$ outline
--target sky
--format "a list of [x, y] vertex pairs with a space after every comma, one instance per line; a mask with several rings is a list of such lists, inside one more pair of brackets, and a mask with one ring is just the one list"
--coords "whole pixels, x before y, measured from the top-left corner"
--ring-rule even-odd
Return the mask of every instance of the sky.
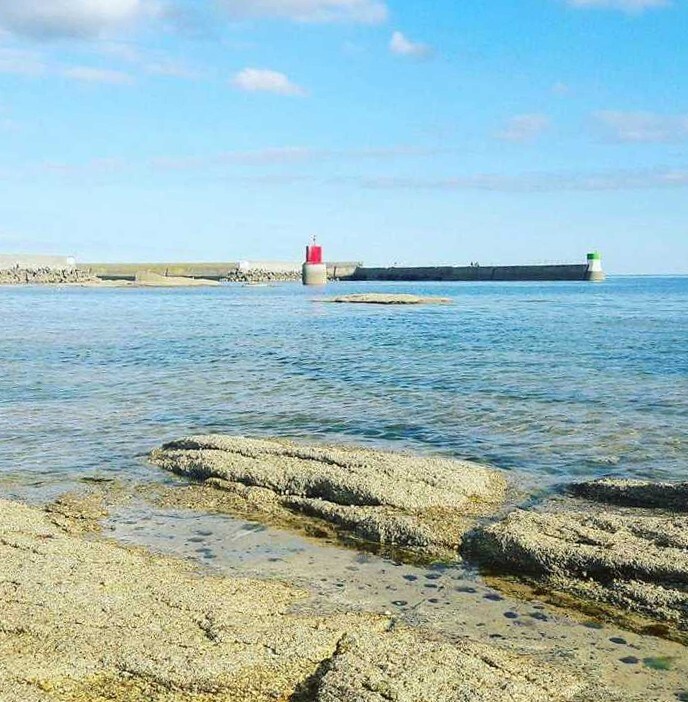
[[298, 260], [313, 234], [324, 246], [327, 260], [362, 260], [370, 265], [575, 263], [597, 249], [610, 273], [688, 273], [688, 0], [153, 0], [0, 0], [0, 252], [73, 254], [80, 261], [183, 261]]

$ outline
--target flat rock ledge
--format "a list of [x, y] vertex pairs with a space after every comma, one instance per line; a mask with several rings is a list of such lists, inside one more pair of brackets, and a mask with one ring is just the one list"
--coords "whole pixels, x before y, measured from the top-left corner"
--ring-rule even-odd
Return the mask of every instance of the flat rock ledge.
[[335, 297], [324, 301], [332, 303], [366, 304], [381, 305], [411, 305], [434, 304], [452, 304], [451, 298], [437, 297], [427, 297], [410, 294], [394, 294], [372, 293], [366, 293], [364, 294], [354, 294]]
[[338, 446], [308, 446], [280, 439], [255, 439], [219, 435], [189, 436], [167, 444], [150, 454], [151, 461], [164, 469], [202, 482], [202, 490], [188, 490], [186, 506], [194, 507], [194, 497], [198, 498], [200, 507], [208, 509], [208, 487], [217, 496], [220, 490], [224, 499], [217, 497], [217, 506], [277, 525], [293, 526], [295, 514], [301, 522], [312, 519], [319, 525], [331, 528], [335, 534], [349, 535], [361, 540], [399, 549], [413, 550], [425, 556], [456, 556], [463, 534], [473, 526], [477, 517], [494, 513], [505, 496], [506, 482], [501, 472], [468, 462], [436, 457], [416, 457], [404, 454]]
[[134, 285], [141, 287], [217, 287], [221, 284], [217, 281], [199, 278], [194, 278], [178, 276], [172, 276], [162, 275], [148, 271], [140, 271], [136, 273]]
[[363, 613], [321, 615], [291, 608], [307, 594], [279, 582], [220, 577], [198, 572], [189, 562], [153, 555], [145, 551], [66, 532], [39, 509], [0, 499], [0, 589], [3, 605], [0, 615], [0, 698], [5, 702], [291, 702], [483, 702], [585, 702], [622, 699], [583, 673], [477, 643], [431, 639], [420, 631], [394, 626], [389, 618]]
[[533, 511], [515, 510], [500, 521], [477, 530], [464, 543], [464, 556], [478, 561], [491, 573], [516, 575], [538, 585], [548, 591], [568, 595], [579, 603], [598, 606], [600, 613], [623, 619], [629, 626], [688, 642], [688, 512], [685, 501], [688, 483], [674, 484], [616, 480], [600, 480], [570, 486], [569, 492], [587, 499], [562, 498], [550, 500]]

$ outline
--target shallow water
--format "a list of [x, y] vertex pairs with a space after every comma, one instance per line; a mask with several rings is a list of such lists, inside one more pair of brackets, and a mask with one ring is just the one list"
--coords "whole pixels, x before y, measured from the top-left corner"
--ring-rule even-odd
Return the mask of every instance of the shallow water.
[[[290, 284], [259, 288], [234, 285], [200, 289], [105, 289], [34, 287], [0, 288], [0, 469], [2, 476], [47, 489], [62, 487], [83, 473], [104, 472], [139, 478], [154, 475], [142, 456], [160, 442], [190, 432], [226, 432], [250, 435], [280, 435], [351, 442], [454, 455], [528, 473], [539, 485], [609, 474], [687, 479], [688, 473], [688, 278], [618, 277], [599, 285], [583, 283], [332, 284], [325, 293]], [[313, 301], [326, 295], [372, 289], [449, 296], [453, 305], [404, 308], [320, 304]]]
[[495, 591], [460, 564], [419, 567], [324, 544], [232, 517], [133, 505], [117, 509], [106, 524], [110, 535], [121, 542], [147, 546], [157, 551], [198, 560], [214, 571], [240, 577], [274, 578], [297, 584], [311, 595], [297, 608], [320, 614], [355, 610], [389, 614], [399, 621], [437, 631], [454, 640], [469, 639], [525, 653], [544, 663], [564, 664], [602, 680], [635, 698], [650, 701], [685, 699], [680, 695], [688, 695], [688, 657], [683, 645], [625, 631], [614, 625], [594, 622], [581, 615], [572, 616], [536, 601], [521, 601]]

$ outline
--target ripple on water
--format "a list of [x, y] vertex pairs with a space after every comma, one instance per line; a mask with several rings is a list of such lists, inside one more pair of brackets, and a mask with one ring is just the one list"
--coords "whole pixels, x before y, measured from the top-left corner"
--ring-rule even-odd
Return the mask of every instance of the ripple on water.
[[[688, 278], [612, 278], [606, 284], [380, 285], [385, 290], [450, 296], [456, 304], [442, 308], [386, 311], [315, 305], [300, 286], [275, 286], [258, 295], [249, 289], [229, 285], [198, 293], [159, 290], [143, 296], [124, 290], [69, 289], [58, 295], [48, 288], [3, 288], [0, 391], [0, 462], [28, 481], [37, 476], [58, 480], [86, 473], [150, 475], [142, 456], [162, 441], [191, 431], [206, 430], [256, 434], [283, 434], [459, 455], [525, 470], [549, 480], [620, 472], [657, 478], [688, 477], [688, 446], [681, 438], [688, 428], [688, 356]], [[367, 285], [341, 284], [346, 293], [365, 290]]]

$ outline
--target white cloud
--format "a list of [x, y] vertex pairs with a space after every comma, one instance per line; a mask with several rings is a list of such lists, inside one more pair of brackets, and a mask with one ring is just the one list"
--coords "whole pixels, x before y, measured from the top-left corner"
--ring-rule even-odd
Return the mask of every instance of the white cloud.
[[588, 9], [608, 9], [619, 10], [630, 13], [640, 13], [649, 9], [668, 7], [672, 5], [671, 0], [566, 0], [568, 5], [575, 8]]
[[310, 160], [315, 152], [307, 147], [277, 147], [243, 151], [228, 151], [208, 156], [174, 157], [162, 157], [154, 159], [150, 164], [157, 169], [166, 170], [185, 170], [210, 168], [226, 166], [241, 165], [257, 166], [295, 163]]
[[170, 59], [162, 59], [160, 60], [143, 64], [144, 71], [149, 75], [160, 76], [190, 80], [197, 80], [203, 77], [201, 72], [181, 62]]
[[44, 74], [47, 69], [46, 65], [41, 55], [35, 52], [23, 50], [6, 48], [0, 47], [0, 73], [12, 74], [26, 76], [36, 76]]
[[330, 186], [413, 191], [487, 191], [504, 193], [596, 192], [671, 189], [688, 189], [688, 165], [639, 169], [621, 169], [581, 171], [535, 171], [510, 174], [495, 172], [464, 173], [448, 177], [383, 176], [376, 174], [351, 176], [325, 176], [289, 168], [272, 171], [273, 166], [292, 166], [304, 163], [344, 159], [383, 159], [410, 156], [432, 155], [435, 150], [402, 146], [340, 150], [314, 149], [307, 147], [287, 147], [225, 152], [213, 156], [161, 158], [146, 162], [124, 160], [116, 157], [96, 158], [82, 163], [46, 162], [17, 167], [3, 172], [0, 167], [0, 178], [13, 179], [36, 175], [73, 178], [111, 177], [147, 165], [161, 171], [174, 171], [234, 165], [255, 167], [256, 171], [247, 174], [242, 168], [218, 172], [217, 177], [255, 184], [287, 185], [298, 182], [307, 182]]
[[375, 24], [385, 21], [388, 15], [388, 10], [384, 0], [218, 0], [234, 19], [272, 18], [311, 23], [348, 22]]
[[391, 52], [397, 55], [402, 56], [418, 58], [424, 58], [429, 56], [432, 52], [431, 47], [426, 44], [415, 42], [410, 40], [401, 31], [395, 31], [392, 36], [389, 46]]
[[561, 81], [557, 81], [559, 82], [554, 83], [551, 89], [552, 94], [561, 97], [565, 97], [571, 93], [571, 86]]
[[134, 81], [132, 76], [127, 73], [120, 71], [81, 66], [75, 66], [63, 70], [62, 75], [72, 80], [90, 83], [99, 83], [115, 85], [131, 85]]
[[596, 129], [606, 140], [628, 143], [662, 143], [688, 140], [688, 114], [678, 115], [665, 115], [649, 112], [602, 111], [594, 115]]
[[39, 164], [38, 170], [47, 173], [65, 175], [82, 175], [105, 174], [121, 171], [127, 165], [124, 161], [118, 158], [97, 158], [82, 164], [73, 164], [62, 162], [49, 161]]
[[530, 142], [535, 140], [550, 128], [550, 120], [546, 115], [538, 114], [526, 114], [513, 117], [510, 119], [502, 130], [498, 132], [497, 137], [505, 141], [518, 142]]
[[128, 43], [116, 42], [100, 42], [97, 46], [97, 52], [104, 55], [119, 61], [131, 64], [137, 64], [142, 62], [143, 58], [140, 49]]
[[283, 73], [267, 69], [245, 68], [234, 76], [231, 83], [237, 88], [243, 91], [250, 92], [265, 92], [288, 96], [301, 96], [305, 95], [305, 90], [301, 87], [294, 83]]
[[381, 189], [458, 191], [463, 190], [481, 190], [499, 192], [542, 192], [581, 191], [586, 192], [632, 190], [688, 188], [688, 169], [672, 169], [660, 168], [651, 170], [584, 172], [573, 172], [525, 173], [513, 176], [492, 173], [467, 175], [441, 179], [391, 178], [378, 177], [362, 178], [351, 181], [364, 188]]
[[301, 163], [321, 163], [327, 161], [350, 160], [360, 160], [383, 161], [398, 159], [432, 156], [439, 154], [454, 153], [450, 147], [442, 149], [404, 146], [374, 147], [347, 149], [317, 149], [300, 146], [287, 146], [285, 147], [227, 151], [207, 156], [175, 157], [162, 157], [154, 159], [151, 164], [154, 168], [164, 170], [184, 170], [213, 168], [242, 165], [253, 166], [266, 166]]
[[201, 79], [203, 72], [192, 67], [160, 51], [143, 50], [130, 44], [114, 42], [100, 42], [97, 47], [97, 52], [121, 63], [127, 64], [148, 75], [194, 80]]
[[21, 127], [19, 123], [15, 122], [12, 118], [10, 112], [4, 104], [0, 103], [0, 132], [15, 132], [20, 131]]
[[109, 31], [123, 27], [147, 15], [155, 13], [158, 6], [156, 0], [0, 0], [0, 26], [15, 34], [41, 39], [57, 37], [69, 37], [86, 38], [99, 36]]

